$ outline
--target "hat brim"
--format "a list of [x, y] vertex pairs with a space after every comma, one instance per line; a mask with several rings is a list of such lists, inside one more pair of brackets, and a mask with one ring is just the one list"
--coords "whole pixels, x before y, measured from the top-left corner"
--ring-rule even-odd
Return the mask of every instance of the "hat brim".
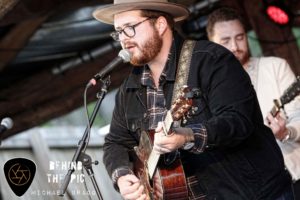
[[98, 21], [109, 24], [114, 24], [114, 15], [123, 12], [133, 10], [143, 10], [141, 9], [150, 10], [155, 10], [165, 12], [173, 16], [175, 22], [181, 21], [185, 19], [189, 16], [189, 10], [186, 8], [178, 4], [173, 3], [169, 3], [157, 2], [156, 3], [150, 2], [138, 2], [136, 3], [132, 3], [114, 4], [106, 6], [101, 7], [97, 9], [93, 12], [93, 17], [97, 19]]

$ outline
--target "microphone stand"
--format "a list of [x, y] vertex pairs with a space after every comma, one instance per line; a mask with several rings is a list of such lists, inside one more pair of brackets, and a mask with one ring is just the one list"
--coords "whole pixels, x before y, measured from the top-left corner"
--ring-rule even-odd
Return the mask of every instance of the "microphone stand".
[[[89, 128], [87, 127], [85, 130], [84, 134], [78, 144], [78, 146], [72, 160], [72, 163], [76, 163], [81, 160], [86, 170], [92, 181], [95, 190], [99, 199], [103, 200], [102, 196], [95, 179], [91, 164], [92, 164], [91, 157], [83, 152], [82, 152], [84, 148], [88, 143], [87, 139], [88, 139]], [[98, 99], [95, 106], [91, 116], [89, 120], [90, 122], [90, 127], [91, 127], [95, 119], [97, 113], [104, 98], [108, 91], [108, 87], [109, 87], [111, 82], [110, 80], [110, 76], [107, 76], [109, 77], [103, 80], [101, 78], [100, 80], [102, 83], [102, 87], [100, 92], [98, 92], [96, 96]], [[64, 179], [64, 181], [60, 188], [58, 196], [64, 196], [64, 194], [67, 188], [71, 178], [72, 173], [75, 171], [74, 166], [70, 167]], [[95, 164], [98, 164], [98, 161], [96, 161]]]
[[92, 161], [91, 157], [87, 154], [82, 152], [79, 158], [79, 160], [83, 163], [83, 167], [84, 165], [86, 171], [90, 177], [96, 192], [99, 199], [101, 200], [103, 199], [97, 183], [95, 179], [94, 174], [92, 167], [92, 163], [93, 164], [97, 165], [98, 163], [98, 161], [92, 162]]

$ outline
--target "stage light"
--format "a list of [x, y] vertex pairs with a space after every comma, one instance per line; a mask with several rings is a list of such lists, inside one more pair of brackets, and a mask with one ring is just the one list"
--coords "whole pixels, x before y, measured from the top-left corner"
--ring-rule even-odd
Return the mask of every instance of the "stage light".
[[274, 6], [273, 7], [272, 5], [267, 7], [266, 11], [270, 19], [274, 21], [276, 23], [283, 25], [288, 24], [290, 20], [289, 16], [285, 11], [278, 7]]
[[292, 16], [290, 12], [283, 3], [279, 0], [275, 1], [265, 1], [265, 11], [270, 20], [271, 20], [275, 23], [281, 25], [286, 25], [290, 23], [291, 21]]

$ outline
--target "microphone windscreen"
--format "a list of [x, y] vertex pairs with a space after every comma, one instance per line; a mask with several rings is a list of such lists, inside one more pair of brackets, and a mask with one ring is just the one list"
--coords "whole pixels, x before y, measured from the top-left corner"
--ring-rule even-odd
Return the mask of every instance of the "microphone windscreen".
[[129, 62], [131, 58], [131, 54], [128, 49], [123, 49], [119, 52], [118, 56], [122, 58], [123, 62], [125, 63]]
[[1, 121], [1, 125], [5, 126], [7, 129], [11, 129], [13, 126], [13, 122], [11, 118], [7, 117], [5, 118]]

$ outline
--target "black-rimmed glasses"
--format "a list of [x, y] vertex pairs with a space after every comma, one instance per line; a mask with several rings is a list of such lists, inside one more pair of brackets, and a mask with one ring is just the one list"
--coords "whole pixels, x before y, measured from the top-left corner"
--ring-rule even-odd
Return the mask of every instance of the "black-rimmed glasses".
[[117, 30], [111, 33], [110, 36], [116, 41], [120, 41], [120, 37], [119, 39], [120, 34], [122, 34], [122, 31], [127, 37], [131, 38], [134, 37], [136, 33], [135, 30], [136, 27], [146, 21], [152, 18], [153, 17], [149, 17], [145, 19], [144, 20], [133, 25], [129, 25], [120, 30]]

